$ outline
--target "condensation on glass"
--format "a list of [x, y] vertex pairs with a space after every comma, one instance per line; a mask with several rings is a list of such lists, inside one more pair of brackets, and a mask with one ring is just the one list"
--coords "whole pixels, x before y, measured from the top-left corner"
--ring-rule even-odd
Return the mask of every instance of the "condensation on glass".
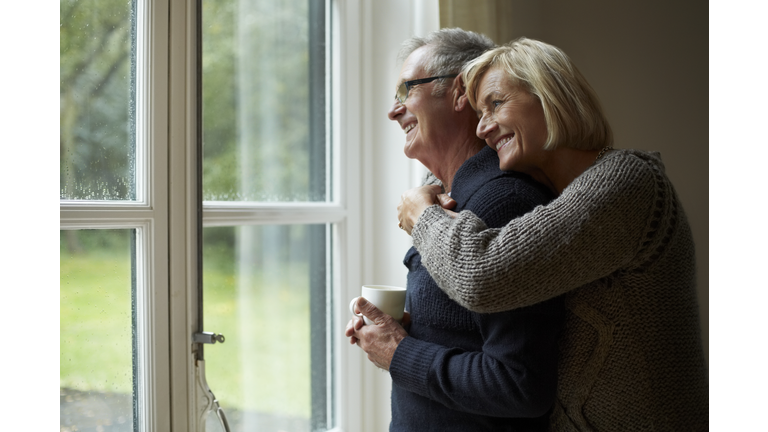
[[136, 196], [135, 165], [135, 120], [134, 93], [135, 23], [134, 2], [129, 0], [60, 0], [60, 199], [65, 200], [134, 200]]
[[233, 431], [267, 430], [297, 432], [326, 429], [329, 420], [325, 417], [327, 388], [328, 317], [329, 301], [326, 267], [327, 225], [266, 225], [258, 226], [204, 228], [204, 306], [205, 326], [226, 335], [226, 343], [211, 346], [205, 351], [207, 380], [226, 413]]
[[137, 405], [135, 398], [136, 367], [135, 324], [135, 264], [135, 230], [61, 230], [60, 235], [60, 431], [99, 430], [117, 432], [134, 431]]
[[318, 202], [330, 200], [327, 171], [329, 154], [326, 145], [324, 1], [302, 0], [203, 0], [202, 67], [203, 131], [203, 201]]

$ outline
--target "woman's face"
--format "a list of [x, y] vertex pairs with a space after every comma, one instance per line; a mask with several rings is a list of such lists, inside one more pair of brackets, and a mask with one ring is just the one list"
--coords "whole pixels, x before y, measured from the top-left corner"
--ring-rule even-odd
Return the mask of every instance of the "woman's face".
[[546, 122], [541, 104], [537, 97], [520, 87], [511, 85], [505, 71], [500, 68], [491, 68], [481, 77], [478, 87], [476, 108], [480, 121], [477, 127], [477, 136], [485, 141], [492, 148], [497, 151], [500, 162], [500, 170], [514, 170], [532, 175], [541, 168], [547, 155], [543, 148], [547, 138]]

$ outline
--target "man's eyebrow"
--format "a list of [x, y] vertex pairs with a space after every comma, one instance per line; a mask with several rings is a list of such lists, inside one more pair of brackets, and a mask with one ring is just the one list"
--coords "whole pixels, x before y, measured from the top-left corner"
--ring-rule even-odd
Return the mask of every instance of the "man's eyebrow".
[[397, 85], [396, 83], [396, 88], [402, 85], [405, 82], [410, 80], [403, 78], [398, 78]]

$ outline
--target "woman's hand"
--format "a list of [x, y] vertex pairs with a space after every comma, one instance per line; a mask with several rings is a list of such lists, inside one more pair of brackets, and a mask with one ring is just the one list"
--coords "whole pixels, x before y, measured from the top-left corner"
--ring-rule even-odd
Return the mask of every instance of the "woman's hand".
[[[366, 326], [361, 318], [355, 317], [347, 325], [345, 335], [350, 338], [350, 344], [356, 344], [368, 354], [368, 359], [378, 367], [388, 371], [395, 351], [400, 341], [408, 335], [404, 328], [390, 316], [385, 314], [361, 296], [357, 302], [357, 310], [374, 323]], [[404, 317], [403, 322], [410, 321], [410, 315]]]
[[[434, 185], [429, 185], [411, 189], [405, 192], [401, 196], [401, 200], [398, 206], [398, 218], [400, 227], [410, 235], [415, 224], [422, 213], [429, 207], [435, 204], [439, 204], [445, 209], [455, 208], [456, 202], [446, 194], [441, 194], [442, 190], [440, 186]], [[455, 217], [455, 212], [446, 211], [450, 216]]]

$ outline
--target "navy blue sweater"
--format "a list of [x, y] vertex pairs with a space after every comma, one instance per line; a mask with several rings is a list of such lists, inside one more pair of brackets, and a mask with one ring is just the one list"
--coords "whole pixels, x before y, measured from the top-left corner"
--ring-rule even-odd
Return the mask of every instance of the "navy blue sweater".
[[[409, 268], [407, 288], [406, 308], [411, 314], [412, 321], [408, 336], [400, 342], [390, 365], [390, 372], [393, 382], [391, 431], [543, 431], [547, 429], [549, 412], [555, 400], [557, 376], [557, 337], [562, 325], [563, 311], [562, 297], [529, 307], [493, 314], [478, 314], [461, 307], [441, 290], [421, 263], [421, 257], [414, 247], [405, 255], [404, 264]], [[499, 170], [496, 152], [486, 147], [462, 165], [454, 178], [451, 196], [458, 202], [455, 211], [470, 210], [492, 228], [504, 226], [512, 219], [528, 212], [538, 205], [545, 204], [552, 198], [551, 192], [525, 175]]]

